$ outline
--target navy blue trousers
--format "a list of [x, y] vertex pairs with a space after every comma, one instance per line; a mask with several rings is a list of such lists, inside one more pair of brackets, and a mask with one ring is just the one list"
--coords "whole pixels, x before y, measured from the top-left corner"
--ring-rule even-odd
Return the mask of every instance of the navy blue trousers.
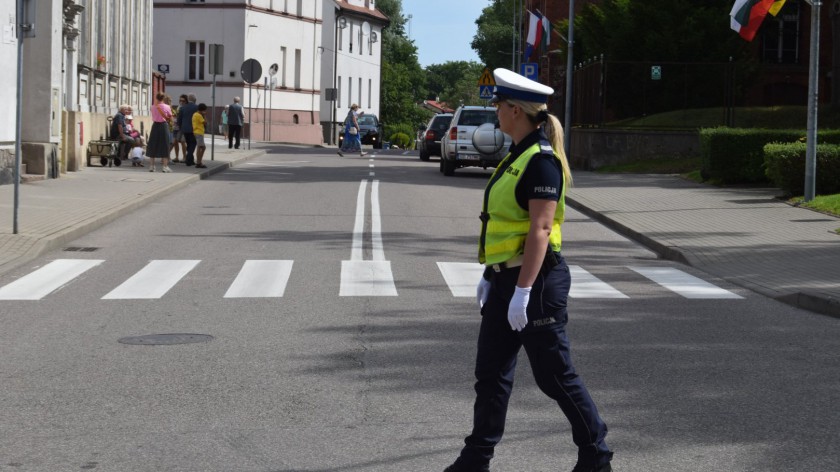
[[593, 401], [572, 363], [569, 341], [565, 329], [567, 321], [567, 299], [571, 282], [568, 266], [558, 253], [560, 263], [550, 270], [540, 273], [532, 288], [527, 309], [528, 324], [520, 333], [512, 330], [507, 319], [508, 308], [519, 273], [519, 267], [492, 273], [490, 296], [483, 307], [475, 371], [476, 381], [475, 388], [474, 423], [472, 432], [465, 440], [466, 445], [461, 453], [461, 462], [477, 465], [489, 463], [497, 443], [502, 439], [508, 405], [512, 389], [518, 352], [524, 345], [538, 388], [557, 403], [571, 425], [573, 440], [578, 448], [578, 464], [598, 465], [611, 461], [612, 453], [604, 441], [608, 428], [600, 417]]

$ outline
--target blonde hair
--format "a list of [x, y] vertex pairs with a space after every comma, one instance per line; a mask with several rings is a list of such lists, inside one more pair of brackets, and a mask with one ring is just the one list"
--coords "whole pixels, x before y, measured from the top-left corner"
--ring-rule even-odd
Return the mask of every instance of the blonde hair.
[[506, 101], [521, 108], [525, 113], [530, 121], [537, 126], [541, 124], [538, 115], [544, 111], [547, 118], [542, 126], [548, 138], [555, 153], [560, 160], [564, 179], [564, 184], [571, 186], [573, 181], [569, 164], [564, 148], [564, 134], [562, 125], [557, 117], [548, 111], [547, 105], [543, 103], [532, 102], [510, 99], [506, 99]]
[[355, 104], [352, 104], [350, 108], [351, 110], [355, 110], [359, 108], [359, 105], [354, 103]]

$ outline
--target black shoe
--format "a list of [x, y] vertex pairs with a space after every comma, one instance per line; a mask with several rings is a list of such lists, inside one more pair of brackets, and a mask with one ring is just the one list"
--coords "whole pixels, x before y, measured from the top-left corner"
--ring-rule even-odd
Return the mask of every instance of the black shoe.
[[610, 463], [606, 463], [598, 466], [586, 465], [582, 465], [580, 464], [576, 465], [572, 472], [612, 472], [612, 469]]
[[444, 472], [490, 472], [489, 464], [477, 465], [472, 465], [472, 466], [463, 464], [459, 458], [451, 465], [444, 470]]

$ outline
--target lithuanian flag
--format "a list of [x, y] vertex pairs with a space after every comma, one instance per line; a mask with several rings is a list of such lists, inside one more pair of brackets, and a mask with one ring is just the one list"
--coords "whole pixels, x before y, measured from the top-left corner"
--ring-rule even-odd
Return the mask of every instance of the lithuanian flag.
[[773, 4], [780, 3], [776, 0], [736, 0], [730, 13], [732, 29], [739, 33], [741, 37], [748, 41], [752, 41], [763, 21]]

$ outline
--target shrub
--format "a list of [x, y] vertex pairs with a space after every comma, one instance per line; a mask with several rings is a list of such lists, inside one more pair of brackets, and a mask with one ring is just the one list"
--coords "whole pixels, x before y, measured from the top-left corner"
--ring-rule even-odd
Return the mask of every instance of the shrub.
[[[700, 129], [700, 146], [703, 165], [702, 173], [705, 179], [714, 178], [726, 183], [742, 183], [766, 181], [764, 150], [765, 145], [771, 143], [792, 143], [804, 141], [806, 132], [798, 130], [740, 129], [732, 128]], [[831, 130], [819, 132], [818, 141], [822, 143], [840, 144], [840, 131]]]
[[[804, 190], [807, 145], [803, 143], [793, 143], [791, 144], [768, 144], [764, 148], [766, 175], [773, 183], [791, 195], [802, 195]], [[824, 195], [840, 193], [840, 145], [828, 144], [818, 144], [816, 150], [816, 168], [815, 193]]]
[[[392, 125], [386, 126], [385, 132], [385, 136], [388, 136], [390, 141], [391, 141], [392, 145], [397, 145], [403, 148], [410, 146], [413, 147], [414, 142], [414, 138], [416, 131], [411, 125], [407, 124], [396, 124]], [[392, 137], [399, 133], [403, 134], [408, 137], [408, 142], [404, 146], [395, 142]]]
[[406, 134], [401, 132], [398, 132], [391, 135], [389, 139], [392, 145], [398, 147], [402, 149], [407, 149], [411, 142], [411, 138]]

